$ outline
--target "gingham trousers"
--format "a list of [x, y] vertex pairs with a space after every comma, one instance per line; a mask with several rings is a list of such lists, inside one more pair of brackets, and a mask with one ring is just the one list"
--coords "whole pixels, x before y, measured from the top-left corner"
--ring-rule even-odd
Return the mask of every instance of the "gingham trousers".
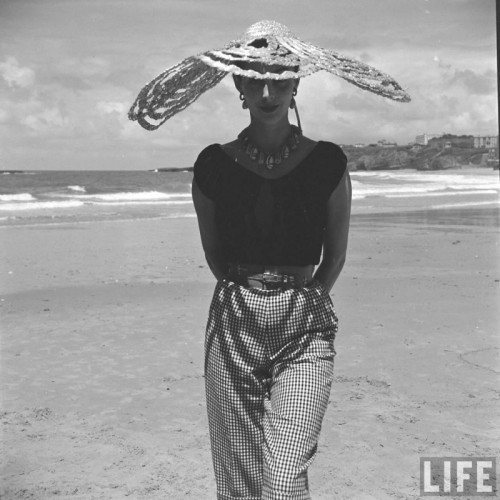
[[328, 403], [333, 375], [335, 334], [337, 330], [337, 319], [330, 296], [317, 281], [301, 289], [267, 290], [244, 287], [227, 280], [221, 280], [216, 286], [210, 308], [205, 345], [205, 377], [209, 426], [218, 500], [253, 500], [310, 499], [307, 471], [315, 456], [323, 417]]

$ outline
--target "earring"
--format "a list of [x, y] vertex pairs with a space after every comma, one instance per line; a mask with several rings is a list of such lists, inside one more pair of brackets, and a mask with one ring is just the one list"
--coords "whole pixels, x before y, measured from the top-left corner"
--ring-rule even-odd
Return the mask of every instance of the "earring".
[[242, 108], [244, 109], [248, 109], [248, 106], [246, 102], [245, 97], [243, 93], [240, 93], [239, 98], [241, 102], [242, 100]]
[[298, 128], [301, 136], [302, 134], [302, 130], [299, 113], [298, 112], [298, 107], [294, 98], [297, 94], [297, 89], [294, 89], [293, 94], [292, 92], [292, 97], [290, 105], [290, 109], [293, 109], [295, 112]]

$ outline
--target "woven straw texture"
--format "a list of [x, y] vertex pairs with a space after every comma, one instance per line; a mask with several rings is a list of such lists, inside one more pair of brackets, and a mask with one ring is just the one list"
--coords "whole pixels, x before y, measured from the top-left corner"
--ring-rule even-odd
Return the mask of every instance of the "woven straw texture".
[[[320, 70], [325, 70], [365, 90], [396, 101], [409, 102], [411, 98], [392, 77], [364, 63], [303, 41], [293, 35], [287, 27], [274, 21], [262, 21], [251, 26], [240, 38], [229, 43], [221, 49], [212, 50], [188, 58], [162, 73], [143, 88], [129, 111], [129, 119], [138, 121], [147, 130], [155, 130], [167, 120], [191, 104], [202, 94], [220, 82], [227, 73], [253, 78], [278, 80], [304, 77]], [[279, 72], [270, 72], [262, 73], [249, 69], [244, 69], [244, 63], [259, 63], [269, 66], [280, 66]]]

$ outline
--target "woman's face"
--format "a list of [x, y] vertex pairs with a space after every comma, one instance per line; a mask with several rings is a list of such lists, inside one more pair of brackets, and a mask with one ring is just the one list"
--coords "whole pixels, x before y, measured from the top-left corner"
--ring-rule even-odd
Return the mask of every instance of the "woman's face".
[[[250, 112], [257, 119], [270, 123], [278, 122], [287, 115], [291, 100], [293, 96], [293, 91], [298, 87], [299, 79], [274, 80], [268, 79], [266, 80], [235, 76], [235, 83], [237, 88], [244, 96]], [[261, 73], [271, 72], [278, 73], [285, 71], [288, 68], [280, 66], [268, 66], [258, 63], [249, 63], [244, 69], [252, 69]]]

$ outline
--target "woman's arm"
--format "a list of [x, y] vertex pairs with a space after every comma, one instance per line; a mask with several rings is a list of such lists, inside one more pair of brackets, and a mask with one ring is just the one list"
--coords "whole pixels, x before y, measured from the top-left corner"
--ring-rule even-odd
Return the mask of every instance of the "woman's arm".
[[347, 168], [339, 184], [330, 196], [327, 203], [327, 214], [326, 227], [324, 239], [322, 260], [315, 273], [314, 278], [321, 282], [328, 292], [331, 290], [341, 272], [345, 262], [347, 249], [350, 218], [352, 191], [350, 177]]
[[197, 215], [202, 245], [205, 253], [206, 260], [212, 272], [217, 280], [221, 280], [227, 273], [227, 262], [221, 257], [220, 246], [215, 223], [215, 206], [214, 202], [205, 196], [198, 187], [195, 180], [193, 178], [192, 189], [192, 193], [193, 201]]

